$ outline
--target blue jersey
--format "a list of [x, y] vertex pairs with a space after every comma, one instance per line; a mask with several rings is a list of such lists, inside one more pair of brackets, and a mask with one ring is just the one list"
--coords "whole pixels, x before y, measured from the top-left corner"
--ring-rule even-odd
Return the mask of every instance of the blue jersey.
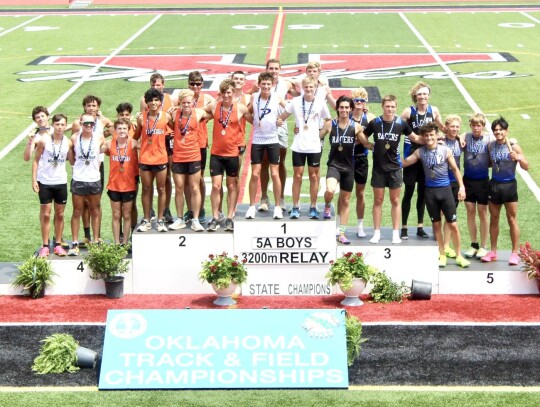
[[448, 175], [448, 157], [450, 149], [445, 145], [438, 145], [438, 143], [434, 149], [429, 149], [425, 146], [420, 147], [419, 154], [424, 169], [425, 177], [425, 186], [428, 188], [450, 186], [450, 181]]
[[[407, 121], [412, 130], [416, 134], [420, 134], [419, 130], [425, 123], [433, 122], [434, 118], [431, 105], [428, 105], [426, 112], [422, 115], [418, 113], [416, 106], [410, 106], [410, 115]], [[411, 141], [407, 135], [404, 137], [403, 154], [405, 158], [412, 154], [416, 150], [422, 145], [418, 144]]]
[[468, 132], [465, 137], [466, 146], [464, 152], [464, 177], [475, 180], [489, 179], [489, 167], [490, 161], [488, 147], [492, 137], [488, 134], [485, 134], [480, 137], [473, 137], [472, 133]]
[[[451, 140], [447, 138], [445, 138], [445, 142], [446, 146], [448, 146], [451, 151], [456, 163], [457, 167], [460, 168], [461, 158], [462, 151], [461, 148], [459, 140], [455, 139], [456, 140]], [[448, 175], [449, 178], [451, 183], [457, 182], [457, 180], [453, 171], [449, 168]]]
[[[369, 149], [365, 147], [361, 144], [356, 144], [354, 148], [354, 157], [365, 157], [368, 155]], [[366, 128], [368, 124], [368, 120], [367, 115], [366, 113], [363, 113], [362, 118], [358, 121], [354, 119], [351, 114], [351, 119], [355, 122], [359, 124], [364, 128]]]
[[499, 182], [509, 182], [514, 180], [516, 171], [517, 161], [513, 161], [510, 156], [510, 152], [506, 143], [502, 144], [498, 144], [496, 141], [492, 141], [489, 146], [489, 153], [492, 166], [492, 180]]

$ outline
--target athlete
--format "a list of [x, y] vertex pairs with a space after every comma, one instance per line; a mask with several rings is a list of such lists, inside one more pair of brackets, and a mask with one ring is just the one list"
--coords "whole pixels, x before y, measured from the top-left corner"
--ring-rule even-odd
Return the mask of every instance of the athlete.
[[[358, 142], [354, 148], [354, 174], [356, 202], [357, 228], [357, 236], [361, 238], [366, 237], [363, 227], [363, 222], [365, 210], [365, 187], [367, 182], [369, 165], [368, 162], [368, 149]], [[351, 113], [351, 119], [357, 123], [365, 129], [370, 121], [376, 117], [368, 111], [368, 93], [366, 89], [361, 87], [356, 89], [351, 92], [351, 97], [354, 103], [354, 108]]]
[[280, 145], [277, 127], [277, 118], [285, 105], [285, 101], [272, 91], [273, 85], [273, 75], [267, 72], [263, 72], [258, 77], [258, 86], [261, 90], [253, 95], [252, 102], [249, 107], [249, 113], [253, 115], [253, 124], [254, 128], [253, 137], [251, 148], [251, 168], [252, 172], [249, 184], [250, 206], [245, 215], [246, 219], [253, 219], [256, 213], [255, 202], [255, 198], [260, 177], [261, 171], [261, 165], [265, 152], [269, 161], [272, 180], [275, 203], [273, 215], [274, 219], [283, 219], [283, 212], [280, 206], [280, 200], [282, 188], [279, 174], [280, 152]]
[[140, 232], [145, 232], [151, 229], [150, 216], [150, 211], [153, 195], [153, 185], [155, 179], [156, 181], [158, 195], [157, 232], [166, 232], [168, 230], [163, 217], [165, 202], [165, 188], [168, 160], [168, 156], [166, 146], [166, 135], [168, 132], [168, 123], [172, 120], [169, 113], [161, 109], [162, 99], [162, 95], [160, 91], [151, 87], [145, 94], [145, 100], [149, 108], [149, 110], [142, 113], [138, 118], [134, 138], [140, 141], [139, 165], [142, 184], [142, 190], [143, 218], [137, 230]]
[[380, 232], [382, 216], [382, 206], [384, 199], [384, 192], [386, 187], [390, 189], [391, 213], [393, 230], [392, 237], [392, 244], [400, 244], [399, 223], [401, 217], [400, 196], [402, 181], [402, 175], [401, 162], [398, 150], [402, 133], [415, 142], [423, 143], [420, 137], [414, 133], [406, 121], [395, 115], [397, 107], [397, 98], [393, 95], [385, 95], [382, 100], [383, 115], [369, 122], [363, 133], [368, 137], [374, 134], [373, 165], [371, 184], [374, 193], [373, 214], [374, 234], [370, 242], [377, 245], [381, 237]]
[[349, 213], [349, 203], [354, 183], [354, 162], [353, 153], [356, 145], [360, 144], [366, 148], [370, 146], [364, 134], [362, 126], [351, 119], [350, 115], [355, 105], [352, 99], [346, 96], [340, 96], [336, 102], [337, 108], [338, 118], [334, 120], [326, 122], [320, 132], [320, 138], [323, 139], [329, 133], [330, 148], [327, 173], [326, 178], [326, 190], [324, 195], [325, 205], [323, 217], [330, 220], [331, 214], [331, 203], [337, 187], [338, 182], [340, 187], [338, 208], [341, 222], [339, 226], [340, 231], [337, 241], [342, 244], [350, 244], [350, 241], [346, 238], [345, 234]]
[[[204, 179], [204, 174], [207, 162], [208, 132], [206, 122], [201, 122], [199, 125], [199, 131], [200, 135], [199, 140], [199, 144], [201, 151], [201, 174], [199, 183], [200, 187], [201, 201], [201, 209], [199, 213], [199, 223], [203, 224], [206, 223], [206, 217], [204, 205], [206, 197], [206, 185]], [[194, 92], [193, 103], [193, 107], [203, 109], [215, 100], [211, 95], [201, 92], [202, 88], [204, 84], [203, 77], [199, 71], [193, 71], [188, 74], [188, 81], [189, 89]], [[184, 220], [186, 223], [190, 222], [193, 217], [193, 211], [190, 207], [191, 198], [189, 197], [190, 190], [185, 188], [185, 195], [188, 206], [188, 210], [184, 215]]]
[[[476, 113], [470, 118], [469, 123], [472, 131], [459, 137], [464, 139], [466, 144], [464, 152], [464, 181], [465, 187], [468, 192], [465, 201], [468, 228], [471, 241], [471, 248], [465, 252], [465, 256], [471, 258], [476, 256], [479, 260], [488, 254], [486, 247], [488, 235], [488, 206], [489, 184], [489, 168], [490, 162], [488, 144], [495, 139], [485, 131], [486, 119], [484, 115], [480, 113]], [[480, 223], [480, 244], [479, 246], [476, 219], [476, 213], [478, 212]]]
[[[166, 135], [166, 146], [169, 158], [165, 188], [165, 201], [164, 218], [166, 223], [172, 223], [173, 219], [170, 210], [170, 206], [172, 191], [171, 171], [172, 163], [172, 130]], [[150, 88], [158, 89], [163, 95], [162, 105], [161, 109], [167, 112], [173, 107], [177, 106], [176, 102], [169, 94], [165, 92], [165, 80], [162, 74], [156, 72], [150, 76]], [[148, 111], [148, 107], [144, 99], [144, 94], [140, 100], [140, 112]], [[150, 221], [154, 219], [155, 213], [154, 209], [151, 209]]]
[[[281, 62], [277, 59], [269, 59], [266, 64], [266, 71], [272, 75], [272, 87], [271, 91], [274, 98], [286, 99], [288, 94], [292, 96], [298, 96], [299, 94], [295, 89], [293, 82], [280, 76], [281, 68]], [[278, 169], [281, 187], [280, 200], [279, 204], [283, 210], [287, 210], [284, 197], [284, 191], [287, 175], [287, 171], [285, 162], [288, 146], [288, 128], [286, 123], [277, 128], [279, 143], [279, 165]], [[269, 211], [268, 187], [270, 178], [269, 165], [269, 157], [265, 154], [262, 156], [260, 177], [261, 181], [261, 198], [258, 210], [264, 212]], [[249, 93], [253, 94], [261, 90], [258, 84], [254, 84]]]
[[72, 243], [68, 253], [69, 256], [77, 256], [79, 253], [79, 240], [80, 219], [84, 208], [85, 200], [88, 204], [90, 219], [94, 239], [94, 243], [99, 241], [100, 211], [100, 205], [102, 190], [101, 176], [100, 167], [102, 163], [100, 156], [102, 147], [105, 142], [102, 132], [95, 132], [96, 118], [90, 114], [83, 114], [81, 118], [81, 130], [71, 136], [72, 147], [71, 162], [73, 166], [73, 172], [71, 186], [73, 209], [71, 221], [72, 239]]
[[[137, 155], [138, 142], [129, 136], [129, 132], [132, 125], [129, 119], [122, 118], [115, 120], [114, 127], [114, 136], [106, 141], [102, 149], [105, 154], [109, 156], [109, 178], [107, 188], [107, 195], [109, 196], [112, 210], [112, 227], [114, 242], [117, 244], [124, 243], [128, 240], [132, 230], [131, 226], [132, 218], [132, 207], [134, 206], [137, 194], [137, 179], [139, 173]], [[121, 218], [123, 221], [123, 233], [121, 233]], [[121, 240], [121, 234], [125, 237]]]
[[456, 207], [448, 174], [450, 169], [454, 174], [458, 184], [458, 199], [463, 200], [466, 196], [462, 177], [451, 150], [448, 146], [438, 144], [438, 128], [436, 123], [428, 122], [420, 127], [419, 131], [426, 145], [417, 149], [402, 161], [405, 168], [417, 162], [422, 162], [425, 176], [425, 191], [426, 205], [432, 222], [434, 234], [439, 248], [439, 267], [445, 267], [447, 263], [441, 226], [441, 212], [443, 213], [451, 231], [452, 238], [457, 255], [456, 264], [461, 267], [468, 267], [470, 262], [461, 256], [460, 247], [460, 236], [457, 222]]
[[[445, 136], [444, 143], [451, 151], [458, 168], [461, 168], [461, 158], [462, 152], [461, 141], [459, 137], [462, 122], [460, 116], [456, 115], [447, 115], [445, 122]], [[448, 222], [445, 222], [443, 229], [445, 254], [447, 258], [456, 258], [457, 254], [455, 250], [450, 247], [451, 231]], [[457, 208], [459, 201], [458, 196], [459, 186], [453, 171], [449, 169], [448, 175], [455, 203]]]
[[[403, 182], [405, 186], [404, 193], [402, 200], [402, 220], [401, 239], [408, 239], [408, 230], [407, 223], [410, 211], [412, 199], [415, 191], [415, 186], [417, 183], [416, 193], [417, 191], [416, 206], [418, 223], [416, 235], [422, 238], [430, 238], [423, 228], [423, 220], [425, 208], [424, 193], [424, 183], [425, 177], [423, 173], [423, 167], [421, 161], [417, 163], [403, 169]], [[444, 125], [438, 108], [429, 104], [429, 98], [432, 90], [426, 82], [418, 82], [411, 88], [410, 95], [414, 104], [406, 108], [401, 114], [401, 118], [406, 121], [414, 132], [418, 133], [420, 127], [425, 124], [431, 122], [435, 122], [441, 131], [444, 131]], [[403, 147], [403, 158], [407, 157], [420, 147], [420, 145], [412, 141], [405, 135]]]
[[520, 232], [517, 220], [518, 196], [515, 173], [518, 162], [522, 170], [528, 170], [529, 164], [520, 146], [516, 143], [512, 144], [508, 138], [508, 123], [502, 116], [490, 124], [495, 140], [489, 144], [489, 153], [492, 171], [488, 194], [490, 218], [490, 233], [491, 251], [481, 258], [484, 263], [497, 260], [497, 245], [499, 230], [500, 214], [503, 204], [505, 208], [512, 246], [512, 252], [509, 259], [509, 265], [515, 266], [519, 264], [519, 238]]
[[296, 97], [285, 106], [285, 112], [278, 117], [278, 125], [282, 125], [290, 115], [294, 115], [296, 126], [300, 130], [295, 136], [291, 147], [293, 168], [294, 173], [292, 190], [293, 200], [293, 206], [290, 215], [290, 219], [300, 219], [300, 193], [305, 166], [307, 161], [310, 186], [310, 203], [309, 218], [314, 219], [319, 219], [319, 213], [317, 209], [317, 197], [320, 179], [321, 144], [319, 136], [319, 127], [321, 120], [330, 120], [331, 117], [325, 102], [315, 98], [315, 90], [317, 83], [312, 77], [305, 77], [302, 82], [303, 96]]
[[[328, 83], [326, 79], [321, 76], [321, 66], [320, 62], [316, 61], [310, 61], [306, 66], [306, 72], [305, 77], [309, 77], [313, 78], [316, 82], [316, 87], [314, 93], [315, 97], [330, 104], [332, 108], [336, 109], [336, 101], [333, 95]], [[296, 82], [296, 87], [302, 95], [303, 92], [302, 89], [302, 82], [303, 78], [301, 75]]]
[[40, 202], [40, 223], [42, 242], [42, 246], [38, 253], [38, 257], [49, 257], [49, 244], [50, 222], [52, 204], [54, 200], [54, 254], [60, 256], [66, 256], [66, 252], [62, 247], [61, 243], [64, 227], [64, 213], [67, 200], [67, 182], [66, 161], [71, 150], [71, 141], [64, 134], [67, 124], [67, 117], [62, 114], [55, 114], [52, 119], [53, 133], [40, 136], [36, 149], [32, 169], [32, 189], [38, 194]]
[[[186, 223], [182, 216], [184, 209], [184, 195], [188, 196], [191, 201], [189, 205], [192, 209], [191, 229], [197, 232], [205, 231], [199, 220], [199, 213], [201, 209], [200, 179], [201, 175], [201, 150], [199, 144], [200, 133], [199, 129], [201, 125], [208, 117], [204, 110], [193, 107], [194, 92], [190, 90], [181, 90], [178, 99], [180, 108], [175, 113], [171, 119], [170, 127], [174, 128], [173, 167], [173, 176], [175, 184], [175, 199], [177, 218], [169, 229], [178, 230], [186, 227]], [[186, 189], [190, 190], [190, 194], [185, 194]]]
[[28, 141], [23, 153], [23, 157], [24, 161], [28, 161], [31, 159], [32, 155], [36, 148], [38, 143], [43, 136], [47, 136], [52, 133], [51, 129], [49, 125], [49, 113], [46, 107], [42, 106], [36, 106], [32, 111], [32, 118], [36, 124], [36, 128], [28, 133]]

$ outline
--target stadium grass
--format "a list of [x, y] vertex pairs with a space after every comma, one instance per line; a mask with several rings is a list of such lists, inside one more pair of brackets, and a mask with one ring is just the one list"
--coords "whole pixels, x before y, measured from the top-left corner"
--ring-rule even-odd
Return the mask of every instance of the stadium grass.
[[[535, 77], [540, 73], [536, 63], [540, 46], [532, 40], [539, 27], [510, 29], [498, 26], [505, 22], [532, 22], [520, 13], [406, 13], [407, 17], [438, 52], [508, 52], [518, 59], [518, 63], [452, 64], [450, 69], [460, 74], [496, 70], [508, 70], [523, 76], [506, 79], [459, 79], [485, 114], [503, 114], [510, 122], [510, 134], [519, 140], [531, 164], [539, 161], [540, 151], [536, 147], [534, 118], [540, 116], [540, 106], [534, 98]], [[57, 30], [30, 32], [18, 29], [0, 39], [1, 61], [4, 68], [0, 74], [5, 95], [0, 112], [0, 149], [4, 147], [31, 123], [30, 114], [32, 107], [39, 104], [49, 106], [75, 83], [65, 80], [23, 83], [18, 81], [22, 76], [14, 73], [32, 70], [52, 71], [69, 69], [80, 70], [81, 66], [33, 66], [27, 64], [40, 56], [57, 55], [108, 55], [151, 19], [152, 15], [124, 16], [71, 16], [65, 17], [45, 15], [33, 25], [61, 27]], [[283, 39], [279, 57], [284, 65], [298, 63], [298, 53], [330, 53], [425, 52], [420, 43], [397, 14], [348, 14], [330, 15], [320, 14], [287, 14]], [[203, 54], [246, 53], [244, 63], [262, 65], [266, 58], [270, 41], [269, 30], [238, 31], [231, 28], [235, 24], [260, 24], [272, 27], [275, 15], [241, 16], [165, 15], [124, 50], [120, 54]], [[31, 190], [31, 164], [21, 161], [24, 141], [2, 160], [3, 173], [0, 188], [0, 212], [4, 224], [0, 231], [0, 261], [18, 261], [32, 253], [39, 244], [38, 198]], [[111, 119], [115, 117], [115, 105], [127, 100], [137, 108], [140, 96], [147, 87], [147, 78], [142, 76], [133, 80], [92, 81], [84, 84], [67, 99], [55, 112], [65, 112], [71, 122], [82, 112], [81, 101], [86, 94], [95, 94], [103, 99], [102, 112]], [[432, 104], [439, 107], [443, 116], [456, 111], [464, 121], [462, 130], [468, 130], [467, 119], [472, 110], [450, 80], [430, 79], [425, 79], [433, 88]], [[342, 79], [343, 87], [377, 86], [381, 95], [395, 93], [399, 99], [398, 113], [410, 104], [409, 89], [420, 77], [399, 76], [390, 80], [374, 79]], [[519, 221], [522, 239], [538, 246], [540, 239], [535, 229], [535, 218], [539, 203], [522, 181], [518, 182], [520, 198]], [[102, 201], [103, 212], [102, 235], [107, 241], [111, 239], [109, 202], [105, 195]], [[510, 247], [507, 224], [502, 214], [499, 247], [506, 250]], [[469, 244], [464, 205], [458, 209], [464, 248]], [[0, 16], [0, 24], [5, 30], [18, 25], [30, 16], [19, 18]], [[365, 225], [371, 226], [372, 191], [367, 185]], [[288, 30], [290, 24], [323, 24], [322, 30]], [[166, 87], [186, 88], [186, 80], [180, 75], [176, 78], [167, 78]], [[383, 208], [383, 225], [391, 225], [389, 202], [386, 196]], [[442, 71], [437, 67], [420, 67], [402, 70], [435, 73]], [[540, 167], [531, 165], [530, 174], [538, 185], [540, 178]], [[72, 206], [67, 203], [65, 236], [70, 237], [69, 221]], [[193, 29], [203, 26], [209, 30], [207, 36], [193, 36]], [[410, 229], [415, 226], [416, 217], [414, 204], [408, 221]], [[379, 103], [372, 102], [369, 109], [376, 115], [381, 113]], [[349, 225], [356, 225], [353, 196]], [[302, 188], [303, 201], [307, 203], [308, 183], [307, 179]], [[321, 167], [321, 193], [324, 189], [325, 165]], [[521, 114], [528, 114], [533, 120], [524, 120]], [[211, 213], [208, 199], [205, 212]], [[393, 30], [378, 30], [391, 25]], [[289, 151], [287, 159], [288, 168], [291, 160]], [[354, 32], [360, 32], [361, 36], [350, 36]], [[539, 19], [540, 13], [529, 13]]]
[[53, 405], [59, 407], [76, 405], [97, 407], [114, 405], [119, 407], [124, 406], [173, 406], [180, 405], [188, 407], [203, 406], [208, 407], [217, 406], [221, 407], [232, 406], [313, 406], [324, 405], [329, 407], [367, 405], [376, 407], [383, 406], [443, 407], [454, 406], [482, 407], [511, 406], [529, 407], [537, 406], [540, 401], [540, 392], [528, 392], [526, 387], [521, 392], [515, 391], [501, 392], [487, 388], [477, 391], [463, 391], [446, 388], [443, 392], [434, 386], [433, 391], [407, 391], [369, 390], [361, 388], [357, 391], [321, 390], [281, 390], [261, 391], [251, 390], [239, 391], [235, 390], [225, 391], [132, 391], [110, 392], [84, 391], [51, 391], [13, 392], [8, 391], [0, 392], [0, 404], [14, 407], [33, 405]]

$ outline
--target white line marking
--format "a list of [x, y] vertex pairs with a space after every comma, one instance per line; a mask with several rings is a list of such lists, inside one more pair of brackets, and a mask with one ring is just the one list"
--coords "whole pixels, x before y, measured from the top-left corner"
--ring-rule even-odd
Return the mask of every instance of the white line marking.
[[540, 326], [540, 322], [516, 322], [512, 321], [506, 322], [439, 322], [435, 321], [431, 322], [429, 321], [425, 322], [417, 321], [410, 322], [404, 321], [383, 321], [379, 322], [362, 322], [362, 326], [390, 326], [394, 325], [401, 326], [497, 326], [495, 327], [504, 326]]
[[526, 120], [530, 120], [532, 118], [527, 114], [522, 114], [522, 116], [521, 114], [522, 118]]
[[[420, 392], [481, 392], [535, 392], [533, 393], [540, 392], [540, 386], [532, 386], [528, 387], [516, 386], [449, 386], [445, 385], [441, 386], [440, 385], [428, 386], [406, 386], [396, 385], [392, 386], [360, 385], [350, 385], [348, 389], [350, 391], [397, 391]], [[36, 389], [40, 389], [40, 387], [36, 387]]]
[[0, 37], [1, 37], [9, 33], [27, 25], [43, 17], [42, 15], [41, 15], [27, 21], [1, 33], [0, 32]]
[[[125, 48], [158, 20], [163, 14], [158, 14], [148, 23], [144, 26], [100, 63], [91, 69], [81, 78], [67, 91], [48, 108], [49, 112], [52, 113], [70, 96], [81, 86], [85, 83], [86, 79], [97, 72], [97, 71]], [[35, 128], [35, 124], [32, 123], [8, 144], [0, 153], [0, 161], [8, 154], [27, 136], [28, 132]]]
[[[415, 35], [419, 41], [423, 44], [430, 54], [447, 74], [452, 81], [463, 96], [471, 108], [475, 112], [483, 112], [453, 72], [444, 62], [425, 39], [401, 11], [399, 14], [402, 19]], [[540, 189], [527, 171], [522, 170], [518, 164], [517, 171], [536, 198], [539, 203], [540, 201]]]
[[0, 326], [104, 326], [107, 324], [104, 322], [1, 322]]
[[535, 18], [527, 13], [526, 12], [522, 12], [519, 14], [523, 14], [522, 15], [539, 24], [540, 24], [540, 20]]

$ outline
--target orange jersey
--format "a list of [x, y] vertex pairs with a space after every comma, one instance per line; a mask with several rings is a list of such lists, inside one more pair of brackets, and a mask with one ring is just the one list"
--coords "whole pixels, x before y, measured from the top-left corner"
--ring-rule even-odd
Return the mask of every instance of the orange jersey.
[[[229, 116], [229, 109], [224, 108], [221, 112], [222, 101], [221, 101], [216, 104], [216, 108], [214, 112], [214, 122], [211, 154], [224, 157], [237, 157], [239, 153], [238, 147], [244, 144], [244, 134], [241, 128], [241, 124], [238, 120], [238, 103], [232, 103], [232, 110]], [[225, 128], [219, 120], [221, 119], [223, 123], [227, 123]]]
[[135, 150], [132, 147], [132, 139], [128, 137], [126, 147], [124, 148], [117, 149], [117, 138], [114, 134], [110, 147], [110, 156], [109, 179], [107, 189], [118, 192], [123, 192], [134, 191], [137, 189], [136, 178], [139, 174], [137, 154]]
[[[182, 118], [182, 112], [179, 108], [176, 113], [174, 131], [173, 162], [192, 162], [201, 160], [201, 156], [199, 142], [199, 129], [200, 123], [196, 120], [198, 119], [194, 108], [189, 118]], [[182, 135], [182, 130], [186, 128], [187, 124], [186, 134]]]
[[158, 116], [157, 120], [148, 119], [148, 112], [142, 112], [141, 146], [139, 160], [140, 163], [147, 165], [162, 165], [168, 163], [168, 157], [165, 145], [165, 137], [168, 132], [167, 117], [165, 112], [161, 111]]
[[[206, 148], [208, 145], [208, 134], [207, 123], [208, 122], [204, 121], [199, 123], [199, 147], [202, 148]], [[205, 99], [204, 94], [200, 93], [198, 98], [195, 100], [193, 108], [194, 107], [204, 109], [205, 105]]]

